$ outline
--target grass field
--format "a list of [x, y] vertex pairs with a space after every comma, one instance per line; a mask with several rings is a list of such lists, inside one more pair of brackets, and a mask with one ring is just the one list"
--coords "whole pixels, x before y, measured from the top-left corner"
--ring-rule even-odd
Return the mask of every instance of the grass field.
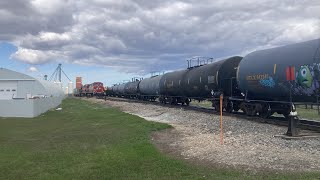
[[159, 152], [150, 141], [150, 132], [159, 130], [170, 127], [169, 125], [146, 121], [138, 117], [127, 114], [111, 108], [105, 108], [100, 105], [94, 104], [84, 101], [73, 99], [66, 99], [62, 105], [63, 111], [50, 111], [36, 118], [29, 119], [19, 118], [0, 118], [0, 179], [121, 179], [266, 179], [307, 179], [320, 177], [320, 173], [296, 174], [290, 174], [262, 173], [254, 174], [240, 171], [203, 167], [197, 167], [188, 162], [169, 157]]
[[[299, 106], [301, 107], [297, 107], [298, 116], [301, 118], [305, 119], [316, 120], [320, 120], [320, 115], [318, 113], [317, 109], [310, 109], [310, 106], [309, 109], [307, 109], [303, 106]], [[316, 107], [315, 107], [313, 108], [318, 108]]]

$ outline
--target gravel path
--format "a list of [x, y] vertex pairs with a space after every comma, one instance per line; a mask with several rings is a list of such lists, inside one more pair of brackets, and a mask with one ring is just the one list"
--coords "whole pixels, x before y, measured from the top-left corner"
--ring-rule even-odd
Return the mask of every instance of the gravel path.
[[[116, 107], [125, 112], [139, 116], [147, 120], [152, 121], [167, 123], [173, 126], [179, 135], [173, 135], [174, 140], [169, 140], [166, 146], [178, 151], [179, 155], [186, 159], [194, 159], [222, 166], [246, 169], [252, 171], [257, 171], [257, 169], [271, 170], [300, 171], [320, 171], [320, 138], [311, 139], [287, 140], [273, 136], [282, 134], [286, 132], [286, 127], [281, 127], [274, 125], [255, 122], [240, 118], [228, 116], [223, 116], [224, 138], [224, 145], [220, 145], [219, 129], [220, 123], [219, 116], [211, 114], [177, 108], [166, 107], [149, 104], [106, 100], [108, 101], [99, 100], [91, 98], [90, 101], [100, 102], [109, 106]], [[166, 138], [171, 137], [166, 134]], [[165, 131], [167, 134], [171, 131]]]

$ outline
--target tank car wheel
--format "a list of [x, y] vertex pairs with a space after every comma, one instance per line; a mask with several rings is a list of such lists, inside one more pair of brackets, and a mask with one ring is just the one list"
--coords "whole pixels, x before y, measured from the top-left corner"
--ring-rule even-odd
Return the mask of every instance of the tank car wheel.
[[214, 107], [216, 112], [220, 112], [220, 105], [218, 104], [214, 104]]
[[240, 109], [239, 105], [233, 105], [233, 110], [236, 112], [238, 112]]
[[259, 112], [259, 116], [262, 118], [268, 118], [273, 114], [269, 111], [264, 111], [260, 113]]
[[225, 108], [226, 112], [231, 113], [233, 110], [233, 103], [232, 102], [228, 102], [226, 107]]
[[163, 98], [163, 104], [166, 104], [168, 102], [167, 99], [168, 98]]
[[263, 118], [269, 118], [272, 114], [270, 110], [271, 110], [270, 107], [270, 105], [266, 104], [262, 104], [261, 111], [260, 113], [259, 111], [259, 116]]
[[289, 117], [290, 112], [288, 111], [284, 112], [282, 112], [283, 115], [287, 120]]
[[165, 98], [163, 97], [159, 97], [159, 99], [160, 103], [165, 104]]
[[256, 110], [252, 110], [251, 113], [250, 117], [251, 116], [256, 116], [257, 115], [257, 111]]
[[246, 115], [249, 116], [255, 116], [256, 115], [256, 111], [254, 109], [250, 109], [248, 107], [245, 111]]
[[170, 101], [171, 106], [172, 105], [176, 105], [177, 103], [177, 99], [175, 98], [171, 98]]
[[186, 99], [185, 104], [186, 102], [186, 106], [189, 106], [190, 102], [189, 99]]
[[246, 108], [245, 112], [247, 116], [251, 116], [252, 114], [251, 110], [247, 109]]

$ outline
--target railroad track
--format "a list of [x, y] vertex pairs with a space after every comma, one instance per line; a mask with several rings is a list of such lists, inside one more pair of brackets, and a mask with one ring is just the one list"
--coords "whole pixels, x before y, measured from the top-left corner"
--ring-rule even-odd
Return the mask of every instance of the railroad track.
[[[129, 99], [114, 97], [107, 97], [107, 100], [116, 101], [130, 102], [139, 103], [150, 104], [155, 105], [155, 104], [160, 106], [174, 108], [182, 108], [186, 110], [191, 110], [214, 114], [219, 115], [219, 112], [216, 112], [213, 108], [209, 108], [193, 105], [188, 106], [165, 104], [163, 104], [158, 101], [143, 101], [135, 99]], [[231, 113], [223, 112], [223, 114], [228, 116], [239, 117], [252, 121], [260, 122], [261, 123], [265, 123], [282, 126], [288, 126], [288, 122], [284, 117], [272, 116], [271, 117], [267, 119], [256, 116], [248, 116], [241, 112]], [[299, 127], [300, 129], [309, 130], [320, 132], [320, 121], [309, 120], [305, 119], [299, 119]]]
[[[272, 116], [269, 118], [268, 119], [256, 116], [251, 117], [241, 112], [231, 113], [224, 112], [224, 114], [229, 116], [240, 117], [248, 120], [271, 124], [283, 126], [288, 126], [288, 120], [283, 117], [273, 116]], [[305, 119], [299, 119], [299, 128], [302, 129], [315, 131], [320, 132], [320, 121], [311, 120]], [[200, 110], [204, 112], [219, 114], [218, 112], [215, 112], [213, 108], [208, 108], [196, 106], [190, 106], [190, 108], [196, 110]]]

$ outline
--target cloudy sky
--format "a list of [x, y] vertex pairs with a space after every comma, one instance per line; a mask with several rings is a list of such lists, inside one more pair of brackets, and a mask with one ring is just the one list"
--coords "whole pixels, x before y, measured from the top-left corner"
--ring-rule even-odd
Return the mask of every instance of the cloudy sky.
[[1, 0], [0, 5], [0, 66], [36, 76], [51, 74], [58, 63], [62, 63], [66, 73], [74, 80], [76, 75], [82, 76], [85, 82], [96, 81], [102, 81], [108, 85], [119, 82], [134, 76], [145, 76], [152, 71], [167, 71], [187, 67], [186, 59], [196, 56], [212, 57], [218, 59], [235, 55], [245, 55], [257, 49], [262, 49], [319, 38], [320, 34], [320, 0], [314, 0], [243, 0], [234, 1], [228, 0], [188, 0], [182, 1], [172, 0], [34, 0]]

